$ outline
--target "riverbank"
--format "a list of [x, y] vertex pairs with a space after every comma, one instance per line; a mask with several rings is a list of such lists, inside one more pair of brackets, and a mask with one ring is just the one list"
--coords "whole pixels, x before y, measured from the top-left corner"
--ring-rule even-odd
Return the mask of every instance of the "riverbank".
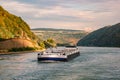
[[35, 50], [33, 51], [24, 51], [12, 52], [6, 52], [8, 51], [4, 52], [6, 51], [0, 52], [0, 55], [4, 55], [13, 54], [20, 54], [27, 53], [40, 52], [45, 50]]

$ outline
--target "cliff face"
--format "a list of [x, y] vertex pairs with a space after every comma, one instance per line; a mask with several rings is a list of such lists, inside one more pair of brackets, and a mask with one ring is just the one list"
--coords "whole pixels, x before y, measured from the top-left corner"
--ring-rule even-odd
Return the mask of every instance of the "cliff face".
[[[11, 14], [5, 10], [0, 6], [0, 41], [6, 41], [8, 39], [18, 38], [19, 39], [26, 39], [30, 41], [31, 43], [36, 42], [36, 46], [37, 44], [37, 37], [33, 34], [35, 33], [32, 33], [27, 23], [22, 20], [21, 17], [18, 17], [12, 14]], [[2, 45], [3, 44], [0, 45], [1, 47]], [[9, 46], [11, 46], [10, 44]], [[29, 47], [29, 44], [28, 45]]]
[[34, 47], [32, 48], [37, 47], [34, 42], [31, 42], [31, 40], [23, 39], [17, 38], [13, 38], [15, 39], [10, 39], [3, 41], [0, 42], [0, 50], [8, 50], [12, 48], [19, 48], [22, 47], [20, 48], [25, 47]]
[[93, 46], [108, 47], [120, 47], [120, 23], [110, 26], [104, 27], [93, 32], [89, 34], [82, 39], [77, 43], [77, 45], [82, 46]]

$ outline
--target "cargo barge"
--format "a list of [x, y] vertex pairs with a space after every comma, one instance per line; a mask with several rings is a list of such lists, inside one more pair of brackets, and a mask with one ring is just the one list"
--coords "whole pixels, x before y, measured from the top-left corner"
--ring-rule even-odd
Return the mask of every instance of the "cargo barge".
[[57, 48], [50, 48], [42, 52], [38, 53], [38, 61], [68, 61], [75, 58], [76, 57], [80, 55], [80, 53], [79, 49], [75, 46], [67, 46], [63, 49]]

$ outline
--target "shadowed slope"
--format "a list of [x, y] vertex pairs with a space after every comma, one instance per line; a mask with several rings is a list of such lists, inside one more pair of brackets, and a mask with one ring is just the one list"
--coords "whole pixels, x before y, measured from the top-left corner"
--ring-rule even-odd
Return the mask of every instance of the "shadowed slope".
[[120, 23], [110, 26], [105, 27], [97, 30], [89, 34], [82, 39], [77, 43], [77, 45], [82, 46], [93, 46], [108, 47], [120, 47]]

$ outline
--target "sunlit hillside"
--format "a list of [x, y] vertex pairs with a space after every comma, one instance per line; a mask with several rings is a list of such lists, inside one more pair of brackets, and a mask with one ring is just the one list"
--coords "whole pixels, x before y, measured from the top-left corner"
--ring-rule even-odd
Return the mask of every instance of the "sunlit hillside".
[[[5, 10], [0, 6], [0, 49], [8, 49], [16, 47], [21, 47], [20, 45], [22, 45], [22, 47], [26, 47], [26, 46], [33, 47], [38, 46], [38, 42], [37, 44], [38, 39], [36, 35], [32, 32], [31, 31], [29, 25], [24, 21], [23, 21], [21, 17], [18, 17], [12, 14]], [[24, 45], [20, 44], [21, 42], [28, 43], [30, 44], [26, 44]], [[17, 46], [13, 44], [18, 44]], [[11, 40], [14, 39], [16, 40]]]
[[87, 32], [80, 30], [72, 30], [62, 29], [58, 29], [44, 28], [40, 28], [36, 29], [32, 29], [33, 32], [40, 37], [45, 40], [49, 38], [51, 38], [55, 40], [58, 45], [75, 45], [78, 41], [80, 38], [84, 37], [87, 33]]
[[8, 39], [17, 37], [20, 38], [30, 39], [35, 40], [36, 38], [36, 36], [31, 32], [29, 27], [27, 23], [23, 21], [21, 17], [18, 17], [10, 13], [5, 10], [0, 6], [0, 40]]

